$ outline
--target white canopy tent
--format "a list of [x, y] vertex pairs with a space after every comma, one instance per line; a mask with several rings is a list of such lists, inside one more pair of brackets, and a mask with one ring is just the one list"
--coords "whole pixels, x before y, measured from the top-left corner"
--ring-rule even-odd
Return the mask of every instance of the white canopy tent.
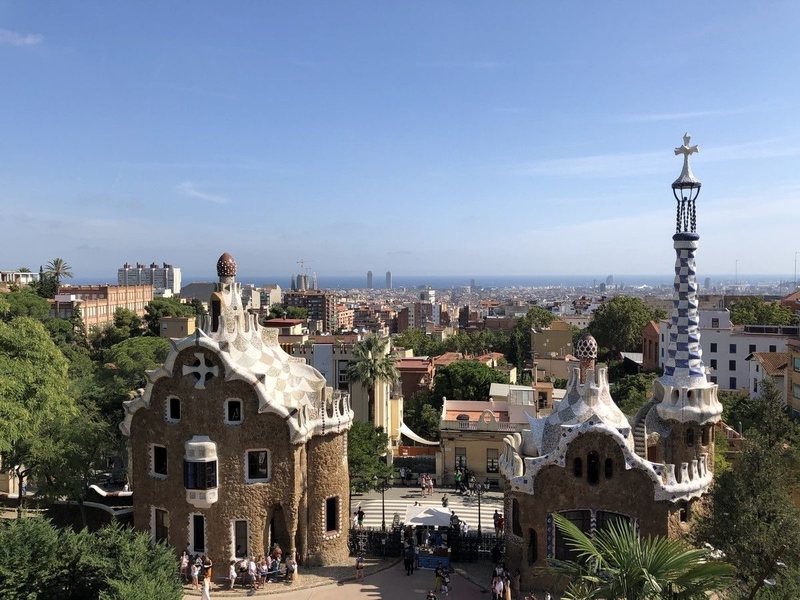
[[450, 512], [445, 509], [436, 507], [416, 505], [407, 507], [406, 513], [404, 521], [404, 525], [437, 527], [442, 526], [446, 527], [450, 525]]
[[401, 434], [422, 444], [429, 445], [439, 445], [439, 441], [432, 441], [426, 440], [418, 435], [412, 430], [403, 422], [402, 422], [399, 430]]

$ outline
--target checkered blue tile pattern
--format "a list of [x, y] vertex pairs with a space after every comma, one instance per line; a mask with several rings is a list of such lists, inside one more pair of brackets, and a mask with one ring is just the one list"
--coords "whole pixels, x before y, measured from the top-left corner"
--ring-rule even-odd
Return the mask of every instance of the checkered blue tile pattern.
[[664, 375], [681, 380], [697, 378], [705, 379], [705, 370], [702, 360], [702, 351], [700, 345], [700, 340], [695, 258], [695, 251], [697, 247], [697, 240], [676, 239], [674, 243], [676, 254], [672, 322], [670, 329]]

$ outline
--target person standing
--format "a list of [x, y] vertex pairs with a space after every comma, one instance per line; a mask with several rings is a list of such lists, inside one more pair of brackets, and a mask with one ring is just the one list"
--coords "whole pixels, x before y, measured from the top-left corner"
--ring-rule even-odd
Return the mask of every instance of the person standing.
[[500, 515], [497, 509], [495, 509], [493, 516], [493, 523], [495, 531], [495, 536], [499, 538], [500, 532], [499, 527], [499, 523]]
[[405, 482], [406, 474], [406, 470], [404, 466], [401, 466], [399, 470], [399, 475], [404, 487], [406, 486], [406, 480]]
[[357, 519], [358, 527], [359, 529], [363, 529], [363, 523], [365, 516], [363, 509], [359, 506], [357, 513]]
[[201, 595], [201, 600], [210, 600], [211, 596], [210, 595], [210, 577], [206, 577], [203, 583], [203, 587]]
[[355, 566], [356, 570], [356, 574], [355, 581], [363, 580], [364, 576], [364, 561], [363, 557], [359, 553], [359, 555], [356, 559]]
[[407, 576], [413, 575], [414, 568], [415, 552], [414, 545], [410, 545], [406, 547], [404, 561], [406, 568]]

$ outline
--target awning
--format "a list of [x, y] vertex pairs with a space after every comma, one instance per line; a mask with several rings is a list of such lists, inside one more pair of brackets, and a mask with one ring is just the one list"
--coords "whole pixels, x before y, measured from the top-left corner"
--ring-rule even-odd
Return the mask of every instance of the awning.
[[427, 445], [439, 445], [439, 441], [432, 441], [426, 440], [421, 437], [414, 432], [403, 422], [402, 422], [399, 430], [401, 434], [420, 443]]
[[418, 505], [407, 507], [404, 521], [404, 525], [418, 526], [449, 527], [451, 515], [447, 510], [436, 507], [427, 507]]

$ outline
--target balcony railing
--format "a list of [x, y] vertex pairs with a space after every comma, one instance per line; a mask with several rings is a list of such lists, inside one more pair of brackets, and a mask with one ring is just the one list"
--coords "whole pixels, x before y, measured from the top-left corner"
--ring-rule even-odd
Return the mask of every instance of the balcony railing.
[[494, 431], [510, 433], [521, 432], [527, 425], [520, 423], [494, 422], [472, 421], [444, 420], [440, 422], [440, 430], [459, 431]]

